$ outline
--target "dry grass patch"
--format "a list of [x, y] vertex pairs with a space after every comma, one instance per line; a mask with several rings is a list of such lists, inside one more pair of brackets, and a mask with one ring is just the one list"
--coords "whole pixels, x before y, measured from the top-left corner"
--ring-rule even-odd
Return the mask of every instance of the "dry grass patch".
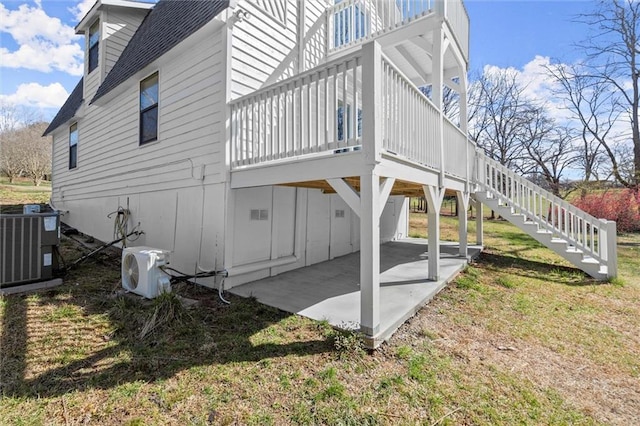
[[486, 249], [478, 263], [469, 269], [407, 325], [412, 334], [427, 333], [439, 336], [433, 341], [440, 350], [460, 356], [475, 371], [488, 368], [501, 373], [514, 374], [542, 389], [548, 389], [592, 417], [595, 421], [616, 424], [637, 424], [640, 420], [640, 340], [637, 331], [640, 327], [640, 284], [637, 280], [639, 235], [627, 235], [620, 238], [620, 277], [611, 284], [595, 282], [506, 222], [493, 221], [486, 224]]
[[51, 186], [50, 182], [43, 182], [42, 186], [37, 187], [33, 186], [32, 182], [23, 178], [17, 179], [13, 184], [9, 184], [7, 178], [0, 178], [0, 205], [24, 204], [33, 203], [46, 203], [49, 201], [51, 194]]

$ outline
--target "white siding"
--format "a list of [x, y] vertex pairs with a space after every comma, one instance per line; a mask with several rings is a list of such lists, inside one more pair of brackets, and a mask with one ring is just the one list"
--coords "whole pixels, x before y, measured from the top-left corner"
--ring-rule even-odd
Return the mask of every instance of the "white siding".
[[62, 220], [79, 229], [102, 240], [112, 240], [113, 218], [107, 218], [107, 214], [128, 205], [131, 212], [130, 228], [139, 223], [145, 234], [134, 245], [148, 245], [175, 251], [173, 262], [193, 273], [199, 253], [207, 253], [207, 258], [200, 259], [209, 267], [223, 264], [222, 253], [217, 251], [224, 240], [224, 202], [226, 193], [224, 155], [224, 107], [224, 83], [222, 79], [222, 51], [219, 31], [209, 24], [192, 36], [199, 40], [198, 49], [175, 47], [173, 55], [166, 55], [139, 75], [140, 79], [159, 71], [159, 140], [139, 147], [139, 79], [132, 78], [125, 82], [124, 91], [103, 106], [89, 105], [78, 120], [79, 143], [77, 169], [68, 170], [68, 126], [61, 126], [54, 134], [53, 173], [54, 177], [53, 200], [57, 208], [69, 211]]
[[239, 1], [238, 7], [245, 9], [251, 15], [250, 19], [235, 23], [233, 28], [232, 55], [231, 97], [235, 98], [245, 95], [260, 88], [264, 85], [284, 79], [294, 75], [298, 68], [298, 54], [296, 49], [297, 37], [297, 24], [298, 4], [297, 0], [287, 0], [286, 27], [278, 22], [270, 16], [259, 6], [251, 0]]
[[[326, 0], [307, 0], [305, 4], [304, 17], [304, 31], [298, 35], [298, 15], [300, 2], [295, 0], [287, 0], [286, 27], [270, 16], [264, 10], [256, 0], [239, 1], [238, 7], [245, 9], [251, 15], [250, 19], [234, 23], [232, 58], [232, 83], [231, 88], [232, 98], [237, 98], [265, 86], [292, 76], [299, 72], [315, 67], [326, 59], [326, 21], [325, 12], [327, 5]], [[300, 57], [297, 44], [300, 37], [303, 41], [304, 50], [302, 56], [303, 63], [299, 65]]]
[[103, 27], [103, 41], [105, 52], [104, 58], [105, 62], [105, 75], [108, 74], [135, 32], [147, 13], [147, 11], [143, 10], [116, 8], [111, 8], [102, 14], [105, 21]]
[[408, 199], [403, 196], [391, 196], [386, 204], [380, 219], [380, 236], [381, 242], [386, 242], [408, 237]]
[[326, 16], [325, 12], [328, 6], [328, 2], [319, 0], [307, 0], [305, 6], [306, 6], [304, 22], [305, 23], [304, 40], [304, 71], [313, 68], [321, 64], [326, 58]]
[[[230, 277], [226, 282], [227, 288], [304, 266], [310, 265], [348, 254], [359, 250], [359, 219], [337, 194], [323, 194], [320, 190], [310, 189], [266, 186], [234, 190], [234, 205], [230, 214], [234, 216], [233, 237], [233, 257], [227, 265], [233, 265], [232, 269], [260, 262], [276, 261], [294, 254], [298, 256], [297, 262], [277, 267], [268, 267], [249, 273]], [[395, 196], [390, 198], [380, 220], [382, 242], [405, 238], [408, 225], [408, 199], [402, 196]], [[261, 209], [269, 211], [269, 219], [258, 221], [250, 219], [250, 211]]]

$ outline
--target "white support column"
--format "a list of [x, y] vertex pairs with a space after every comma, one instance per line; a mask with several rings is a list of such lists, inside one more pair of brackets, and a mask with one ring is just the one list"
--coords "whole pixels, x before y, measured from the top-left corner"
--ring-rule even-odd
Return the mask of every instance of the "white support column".
[[360, 280], [361, 302], [361, 317], [360, 321], [361, 329], [366, 337], [373, 338], [379, 332], [380, 320], [380, 230], [379, 226], [380, 190], [380, 178], [373, 172], [360, 177], [360, 235]]
[[382, 58], [380, 45], [374, 40], [363, 45], [362, 52], [362, 81], [363, 129], [362, 146], [365, 164], [374, 166], [379, 163], [381, 159], [382, 139], [381, 95], [382, 79]]
[[459, 234], [459, 255], [466, 258], [468, 256], [468, 252], [467, 233], [468, 229], [467, 212], [469, 205], [469, 193], [461, 191], [456, 191], [458, 210]]
[[435, 0], [434, 8], [440, 17], [445, 17], [447, 13], [447, 1], [445, 0]]
[[480, 201], [476, 199], [475, 203], [476, 213], [476, 244], [482, 246], [483, 246], [483, 206]]
[[381, 160], [382, 134], [381, 103], [382, 61], [380, 45], [375, 41], [371, 41], [363, 45], [362, 51], [363, 131], [363, 151], [364, 163], [371, 171], [360, 176], [360, 277], [361, 303], [361, 331], [369, 338], [375, 338], [380, 328], [380, 207], [380, 179], [375, 169]]
[[439, 280], [440, 272], [440, 231], [439, 214], [444, 195], [444, 189], [439, 188], [432, 186], [423, 186], [423, 191], [426, 197], [428, 212], [428, 279], [435, 281]]
[[[439, 114], [436, 145], [439, 147], [440, 173], [440, 186], [442, 187], [444, 183], [445, 173], [445, 161], [443, 129], [444, 125], [444, 114], [442, 113], [443, 103], [444, 62], [444, 56], [446, 49], [444, 36], [442, 27], [445, 23], [443, 22], [433, 31], [433, 57], [432, 72], [433, 76], [432, 83], [432, 101], [440, 113]], [[444, 14], [445, 1], [443, 2], [442, 6]]]
[[304, 41], [305, 37], [306, 25], [305, 21], [306, 11], [306, 0], [298, 0], [297, 3], [298, 9], [297, 14], [298, 18], [297, 23], [297, 48], [298, 52], [297, 67], [297, 72], [300, 73], [306, 71], [304, 62], [305, 52], [305, 45]]

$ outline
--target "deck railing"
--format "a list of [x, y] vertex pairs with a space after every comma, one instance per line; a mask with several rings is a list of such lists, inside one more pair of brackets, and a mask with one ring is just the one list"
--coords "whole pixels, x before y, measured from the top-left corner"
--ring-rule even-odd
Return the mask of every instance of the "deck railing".
[[362, 43], [414, 20], [432, 13], [438, 12], [443, 14], [449, 23], [459, 43], [464, 55], [468, 58], [469, 48], [469, 20], [467, 12], [462, 0], [343, 0], [329, 7], [326, 11], [327, 27], [328, 52], [330, 53]]
[[[299, 75], [267, 87], [231, 102], [231, 167], [233, 168], [308, 155], [325, 155], [373, 147], [376, 142], [364, 139], [364, 126], [374, 127], [372, 123], [362, 122], [368, 108], [379, 108], [376, 139], [380, 141], [379, 147], [372, 148], [379, 153], [384, 152], [460, 179], [468, 179], [468, 164], [472, 159], [467, 152], [475, 147], [458, 127], [444, 117], [428, 97], [417, 87], [382, 53], [366, 65], [362, 49], [345, 59], [341, 58]], [[379, 83], [373, 84], [367, 93], [376, 93], [376, 101], [363, 105], [363, 81], [370, 81], [375, 72], [379, 77]], [[365, 50], [375, 45], [364, 45]]]
[[268, 87], [231, 102], [231, 160], [234, 167], [315, 153], [325, 152], [340, 148], [352, 147], [360, 144], [362, 103], [361, 98], [361, 55], [354, 55], [346, 59], [340, 59]]
[[472, 161], [473, 157], [468, 157], [468, 148], [475, 148], [475, 144], [469, 141], [465, 133], [445, 117], [443, 128], [443, 145], [445, 164], [444, 164], [446, 172], [451, 175], [462, 178], [467, 178], [468, 170], [467, 163]]
[[462, 51], [465, 58], [468, 58], [469, 52], [469, 39], [470, 35], [469, 30], [469, 17], [465, 6], [462, 0], [447, 0], [446, 18], [450, 25]]
[[333, 5], [327, 9], [327, 27], [329, 44], [328, 48], [330, 52], [357, 44], [370, 39], [386, 31], [393, 29], [402, 24], [425, 15], [433, 11], [434, 0], [344, 0]]
[[440, 113], [433, 103], [396, 68], [387, 58], [382, 55], [382, 111], [383, 121], [382, 130], [383, 134], [382, 147], [387, 151], [432, 168], [439, 170], [441, 158], [439, 138], [441, 125]]
[[482, 190], [487, 190], [499, 199], [511, 206], [544, 229], [551, 231], [556, 235], [564, 237], [570, 244], [580, 250], [585, 254], [607, 265], [609, 271], [615, 271], [617, 267], [616, 242], [616, 226], [615, 222], [598, 219], [581, 210], [564, 200], [541, 188], [482, 153], [478, 152], [476, 156], [477, 162], [477, 182], [482, 186]]

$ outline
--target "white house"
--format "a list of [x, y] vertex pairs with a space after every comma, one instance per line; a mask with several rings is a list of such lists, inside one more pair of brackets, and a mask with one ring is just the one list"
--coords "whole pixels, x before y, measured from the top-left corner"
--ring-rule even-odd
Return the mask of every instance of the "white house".
[[[123, 0], [99, 0], [75, 28], [85, 36], [85, 74], [47, 130], [54, 140], [52, 205], [65, 212], [64, 222], [106, 241], [113, 235], [113, 211], [128, 209], [130, 229], [137, 226], [145, 232], [135, 244], [171, 250], [172, 267], [192, 273], [202, 269], [228, 269], [228, 287], [278, 274], [360, 250], [360, 329], [374, 341], [380, 333], [379, 243], [408, 237], [408, 196], [425, 195], [430, 205], [428, 278], [438, 279], [440, 262], [438, 210], [445, 192], [456, 193], [464, 213], [470, 200], [484, 202], [596, 278], [615, 276], [615, 226], [588, 216], [488, 159], [467, 137], [466, 82], [469, 47], [469, 20], [462, 0], [162, 0], [155, 4]], [[460, 94], [459, 124], [451, 121], [442, 114], [442, 88], [446, 86]], [[460, 214], [460, 255], [466, 256], [466, 214]], [[417, 87], [431, 85], [431, 98], [426, 97]]]

